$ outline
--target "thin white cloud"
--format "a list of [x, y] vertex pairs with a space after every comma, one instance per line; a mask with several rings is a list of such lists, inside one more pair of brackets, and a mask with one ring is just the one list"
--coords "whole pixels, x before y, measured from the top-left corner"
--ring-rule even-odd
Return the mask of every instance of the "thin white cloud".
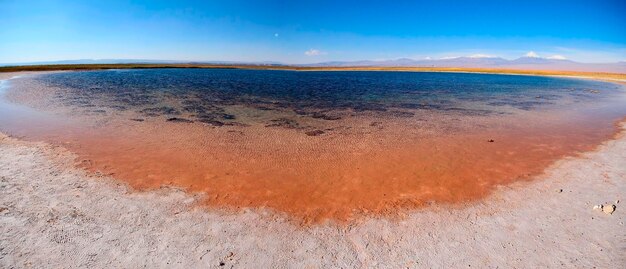
[[485, 54], [470, 54], [472, 55], [462, 56], [447, 56], [439, 57], [440, 60], [445, 60], [461, 58], [463, 57], [476, 59], [483, 58], [494, 58], [497, 56]]
[[484, 54], [475, 54], [467, 56], [469, 58], [494, 58], [495, 56]]
[[547, 58], [547, 59], [562, 60], [567, 60], [567, 58], [561, 55], [553, 55], [548, 57]]
[[600, 50], [593, 50], [577, 48], [563, 47], [556, 47], [557, 51], [555, 53], [561, 52], [566, 54], [568, 59], [588, 63], [606, 63], [617, 62], [623, 59], [626, 55], [626, 47], [607, 48]]
[[530, 51], [524, 55], [526, 57], [537, 58], [541, 57], [538, 54], [533, 51]]
[[310, 49], [304, 52], [304, 54], [308, 56], [314, 56], [325, 55], [326, 53], [317, 49]]

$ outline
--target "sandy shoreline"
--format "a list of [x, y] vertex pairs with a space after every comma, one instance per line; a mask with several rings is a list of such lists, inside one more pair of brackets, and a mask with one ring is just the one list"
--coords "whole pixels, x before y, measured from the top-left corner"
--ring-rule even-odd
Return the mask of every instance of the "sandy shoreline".
[[[613, 117], [592, 117], [596, 113], [579, 107], [570, 113], [517, 111], [518, 115], [473, 116], [475, 112], [448, 112], [426, 109], [411, 111], [397, 110], [410, 116], [406, 117], [363, 113], [356, 116], [340, 109], [331, 111], [339, 120], [329, 120], [301, 117], [289, 110], [251, 111], [242, 106], [226, 110], [237, 123], [247, 124], [246, 128], [235, 126], [224, 126], [217, 128], [202, 123], [203, 118], [183, 112], [175, 116], [195, 123], [185, 124], [168, 122], [167, 117], [151, 117], [141, 113], [142, 107], [121, 111], [110, 107], [128, 105], [96, 96], [83, 96], [81, 92], [57, 91], [37, 83], [28, 83], [29, 77], [11, 81], [12, 89], [7, 91], [6, 100], [35, 108], [33, 113], [6, 113], [10, 115], [36, 114], [37, 110], [55, 113], [55, 108], [63, 99], [82, 100], [80, 104], [61, 106], [58, 111], [60, 117], [40, 122], [42, 116], [32, 115], [33, 121], [15, 119], [17, 128], [1, 122], [8, 134], [25, 136], [29, 141], [45, 141], [54, 145], [62, 145], [79, 156], [88, 170], [110, 174], [140, 190], [150, 190], [164, 185], [181, 187], [190, 191], [207, 193], [206, 205], [213, 207], [270, 207], [305, 222], [321, 222], [328, 218], [347, 221], [369, 215], [390, 215], [402, 209], [418, 208], [433, 201], [440, 203], [464, 202], [484, 197], [494, 190], [494, 186], [531, 178], [557, 159], [590, 150], [616, 132]], [[310, 137], [304, 134], [305, 130], [324, 130], [322, 136]], [[519, 103], [536, 102], [533, 94], [517, 98]], [[270, 127], [283, 118], [290, 120], [286, 127]], [[169, 102], [168, 109], [183, 111], [187, 108]], [[63, 125], [66, 118], [78, 121], [77, 126]], [[220, 113], [200, 112], [221, 120]], [[193, 111], [202, 111], [207, 106], [193, 105]], [[82, 103], [84, 99], [104, 101], [92, 103]], [[41, 128], [32, 132], [19, 129]], [[82, 126], [95, 126], [86, 131]], [[592, 95], [583, 89], [580, 94]], [[175, 102], [197, 101], [184, 99]], [[77, 120], [76, 114], [85, 116]], [[222, 124], [231, 123], [222, 119]]]
[[623, 200], [626, 189], [626, 137], [622, 136], [579, 158], [569, 158], [552, 165], [542, 177], [532, 182], [503, 187], [488, 199], [465, 207], [434, 206], [408, 214], [404, 219], [371, 219], [346, 227], [329, 224], [316, 225], [308, 228], [299, 227], [266, 210], [245, 210], [240, 213], [212, 212], [192, 205], [203, 197], [190, 195], [180, 190], [166, 188], [152, 192], [134, 192], [110, 178], [89, 176], [73, 166], [73, 155], [61, 148], [41, 143], [26, 142], [3, 136], [0, 140], [0, 263], [4, 267], [199, 267], [254, 268], [262, 267], [295, 268], [351, 267], [372, 268], [424, 267], [443, 268], [477, 267], [482, 268], [512, 267], [521, 268], [546, 267], [593, 268], [616, 268], [625, 265], [626, 235], [623, 231], [626, 213], [620, 203], [612, 215], [593, 210], [593, 205]]
[[[569, 268], [618, 268], [626, 265], [626, 236], [624, 232], [626, 217], [623, 205], [626, 193], [626, 124], [621, 124], [622, 135], [579, 157], [563, 159], [552, 165], [536, 180], [501, 187], [486, 199], [467, 205], [433, 205], [423, 209], [415, 210], [400, 218], [365, 218], [346, 226], [328, 223], [302, 227], [267, 209], [244, 209], [240, 212], [224, 212], [196, 206], [204, 197], [172, 188], [137, 193], [113, 178], [90, 175], [75, 166], [75, 155], [63, 148], [39, 142], [26, 142], [0, 134], [0, 267], [115, 267], [134, 268], [138, 267], [285, 268], [459, 268], [463, 267], [502, 268], [564, 267]], [[614, 203], [618, 208], [611, 216], [593, 209], [594, 204]], [[3, 73], [0, 80], [16, 75]]]

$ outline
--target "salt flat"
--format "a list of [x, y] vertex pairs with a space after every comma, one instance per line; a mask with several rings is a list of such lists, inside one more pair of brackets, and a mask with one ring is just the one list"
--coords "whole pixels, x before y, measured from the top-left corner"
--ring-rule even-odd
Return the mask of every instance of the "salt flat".
[[[149, 192], [135, 192], [112, 178], [85, 175], [84, 171], [74, 168], [74, 156], [63, 149], [42, 143], [25, 142], [5, 136], [0, 137], [0, 266], [5, 267], [172, 267], [255, 268], [264, 267], [287, 268], [315, 268], [338, 267], [383, 268], [414, 267], [448, 268], [472, 267], [487, 268], [580, 267], [619, 268], [625, 264], [626, 236], [624, 232], [625, 213], [622, 202], [626, 193], [626, 137], [620, 135], [617, 139], [606, 143], [593, 152], [560, 161], [553, 165], [537, 180], [503, 187], [485, 200], [462, 206], [434, 205], [425, 209], [414, 211], [399, 219], [371, 218], [347, 226], [329, 223], [303, 227], [293, 224], [268, 210], [261, 209], [227, 213], [207, 210], [193, 205], [203, 196], [187, 194], [181, 190], [166, 188]], [[616, 211], [611, 215], [593, 209], [595, 204], [616, 204]]]

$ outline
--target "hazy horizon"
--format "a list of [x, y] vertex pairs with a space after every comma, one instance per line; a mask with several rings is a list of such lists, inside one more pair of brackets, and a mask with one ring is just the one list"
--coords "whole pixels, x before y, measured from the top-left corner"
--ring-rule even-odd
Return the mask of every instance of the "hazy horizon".
[[187, 60], [165, 59], [148, 59], [130, 58], [126, 59], [118, 58], [87, 58], [65, 59], [26, 62], [0, 62], [0, 65], [14, 64], [21, 65], [48, 63], [55, 63], [74, 62], [81, 63], [85, 62], [112, 63], [117, 63], [121, 62], [126, 63], [232, 63], [236, 64], [239, 63], [243, 64], [248, 63], [278, 64], [285, 65], [306, 65], [337, 62], [343, 63], [372, 61], [370, 62], [379, 62], [405, 60], [420, 61], [431, 61], [450, 60], [463, 58], [474, 59], [502, 59], [511, 61], [522, 58], [531, 58], [551, 60], [557, 60], [570, 61], [578, 63], [591, 64], [597, 63], [601, 64], [610, 63], [624, 63], [625, 61], [603, 62], [581, 62], [566, 58], [554, 57], [553, 55], [543, 56], [528, 56], [527, 54], [534, 52], [530, 51], [526, 54], [512, 58], [507, 58], [499, 56], [474, 54], [470, 55], [449, 56], [438, 58], [428, 57], [420, 59], [418, 58], [402, 57], [383, 59], [363, 59], [342, 61], [338, 60], [305, 62], [301, 63], [289, 63], [278, 61], [269, 60], [257, 61], [248, 61], [218, 60]]

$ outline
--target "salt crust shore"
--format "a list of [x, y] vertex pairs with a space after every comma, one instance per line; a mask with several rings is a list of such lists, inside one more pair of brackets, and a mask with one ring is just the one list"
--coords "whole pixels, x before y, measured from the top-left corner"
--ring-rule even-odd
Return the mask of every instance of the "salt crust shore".
[[469, 268], [623, 268], [626, 263], [626, 210], [621, 202], [612, 216], [591, 209], [595, 205], [624, 199], [626, 195], [626, 139], [623, 135], [580, 157], [561, 160], [548, 169], [544, 175], [534, 181], [503, 187], [487, 199], [465, 206], [436, 205], [412, 212], [400, 219], [368, 219], [347, 226], [329, 223], [306, 227], [298, 226], [267, 210], [259, 209], [233, 213], [221, 212], [193, 206], [203, 196], [188, 194], [181, 190], [166, 188], [150, 192], [133, 192], [123, 184], [111, 178], [89, 175], [73, 166], [74, 156], [62, 148], [42, 143], [28, 142], [0, 135], [0, 268], [88, 267], [93, 268], [195, 268], [199, 267], [226, 268]]
[[[111, 178], [88, 175], [82, 170], [74, 168], [74, 155], [61, 148], [42, 143], [26, 142], [0, 134], [0, 268], [88, 267], [93, 268], [193, 268], [198, 267], [221, 268], [450, 268], [555, 268], [623, 268], [626, 264], [626, 209], [623, 205], [626, 194], [626, 137], [621, 136], [580, 157], [562, 160], [550, 167], [543, 176], [530, 183], [519, 183], [503, 187], [485, 200], [464, 206], [437, 205], [411, 212], [401, 219], [367, 219], [347, 226], [330, 223], [302, 228], [267, 210], [259, 209], [234, 213], [220, 212], [194, 206], [203, 196], [190, 194], [178, 189], [166, 188], [150, 192], [134, 192], [120, 182]], [[612, 203], [621, 200], [612, 216], [592, 209], [595, 204]], [[0, 80], [16, 75], [3, 73]]]

